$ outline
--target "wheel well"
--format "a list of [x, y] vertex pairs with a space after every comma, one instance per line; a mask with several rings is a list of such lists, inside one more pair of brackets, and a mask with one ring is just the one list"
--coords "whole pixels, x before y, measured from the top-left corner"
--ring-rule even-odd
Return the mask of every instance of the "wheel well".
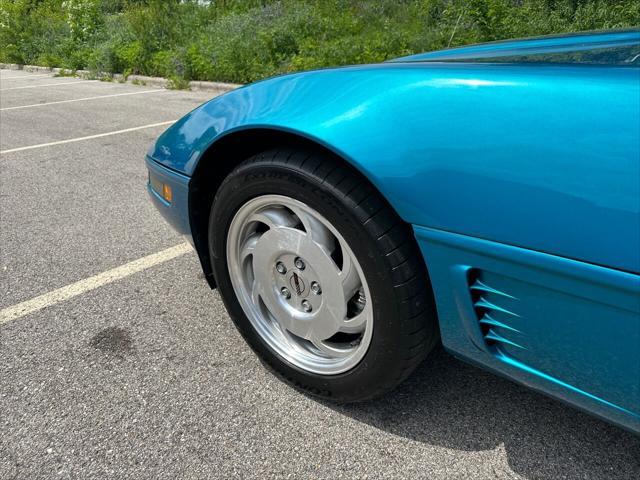
[[217, 191], [223, 180], [240, 163], [253, 155], [266, 150], [283, 146], [319, 151], [325, 154], [338, 158], [347, 165], [346, 161], [324, 146], [314, 141], [294, 133], [273, 129], [260, 128], [243, 130], [228, 135], [211, 145], [199, 161], [190, 181], [189, 198], [190, 223], [192, 236], [205, 276], [211, 287], [215, 287], [208, 245], [208, 231], [209, 213]]

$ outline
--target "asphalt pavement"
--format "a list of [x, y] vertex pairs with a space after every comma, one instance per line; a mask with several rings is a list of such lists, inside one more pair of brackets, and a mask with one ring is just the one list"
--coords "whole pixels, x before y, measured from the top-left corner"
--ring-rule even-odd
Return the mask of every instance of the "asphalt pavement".
[[567, 479], [640, 479], [640, 438], [542, 395], [458, 361], [438, 349], [411, 378], [392, 393], [376, 401], [341, 407], [314, 400], [284, 385], [265, 370], [234, 329], [217, 292], [209, 289], [202, 277], [195, 253], [183, 247], [185, 241], [168, 227], [147, 198], [144, 152], [168, 124], [210, 98], [209, 94], [0, 70], [0, 479], [292, 478]]

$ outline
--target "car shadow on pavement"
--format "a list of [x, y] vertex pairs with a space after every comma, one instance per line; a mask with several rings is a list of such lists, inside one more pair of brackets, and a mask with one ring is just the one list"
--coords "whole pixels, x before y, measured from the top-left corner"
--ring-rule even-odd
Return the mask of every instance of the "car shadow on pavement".
[[416, 441], [463, 451], [484, 451], [504, 447], [510, 469], [518, 474], [530, 479], [583, 478], [640, 478], [640, 437], [509, 381], [459, 361], [438, 348], [415, 373], [396, 390], [372, 402], [342, 406], [331, 406], [338, 412], [387, 432]]

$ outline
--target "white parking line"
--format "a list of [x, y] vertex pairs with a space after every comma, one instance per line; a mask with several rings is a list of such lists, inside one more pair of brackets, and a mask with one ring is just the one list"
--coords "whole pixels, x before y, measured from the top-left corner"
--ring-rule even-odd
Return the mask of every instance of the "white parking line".
[[34, 78], [50, 76], [53, 78], [53, 74], [37, 74], [33, 75], [29, 75], [15, 76], [6, 77], [0, 76], [0, 81], [4, 80], [15, 79]]
[[4, 309], [0, 311], [0, 325], [30, 314], [64, 301], [149, 268], [180, 256], [192, 250], [190, 244], [183, 243], [133, 261], [123, 265], [79, 281]]
[[76, 84], [92, 82], [96, 82], [99, 80], [78, 80], [80, 81], [68, 82], [63, 82], [44, 84], [36, 85], [22, 86], [6, 88], [0, 89], [0, 91], [5, 91], [21, 89], [39, 88], [41, 87], [56, 86], [63, 85]]
[[76, 142], [98, 138], [130, 132], [160, 126], [168, 125], [176, 122], [176, 120], [162, 122], [136, 127], [93, 135], [46, 143], [4, 150], [0, 150], [0, 154], [4, 154], [34, 149], [63, 144]]
[[145, 94], [148, 93], [154, 93], [167, 92], [167, 90], [156, 89], [152, 90], [148, 90], [135, 92], [131, 92], [116, 94], [97, 96], [87, 97], [76, 99], [65, 100], [42, 103], [19, 106], [0, 108], [0, 111], [5, 111], [37, 107], [49, 105], [60, 104], [84, 101], [124, 96]]

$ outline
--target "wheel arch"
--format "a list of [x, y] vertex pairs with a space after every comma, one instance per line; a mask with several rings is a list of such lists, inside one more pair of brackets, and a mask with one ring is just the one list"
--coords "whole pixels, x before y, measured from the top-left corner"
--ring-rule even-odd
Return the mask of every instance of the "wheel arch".
[[396, 213], [398, 213], [385, 196], [383, 192], [373, 184], [367, 175], [345, 156], [319, 141], [308, 137], [298, 132], [270, 127], [256, 127], [236, 130], [222, 136], [215, 141], [202, 153], [195, 168], [190, 182], [189, 195], [189, 219], [193, 241], [202, 266], [205, 277], [212, 289], [216, 286], [211, 264], [208, 246], [208, 229], [209, 213], [217, 191], [226, 176], [240, 163], [251, 156], [263, 151], [279, 147], [298, 148], [330, 155], [370, 183]]

